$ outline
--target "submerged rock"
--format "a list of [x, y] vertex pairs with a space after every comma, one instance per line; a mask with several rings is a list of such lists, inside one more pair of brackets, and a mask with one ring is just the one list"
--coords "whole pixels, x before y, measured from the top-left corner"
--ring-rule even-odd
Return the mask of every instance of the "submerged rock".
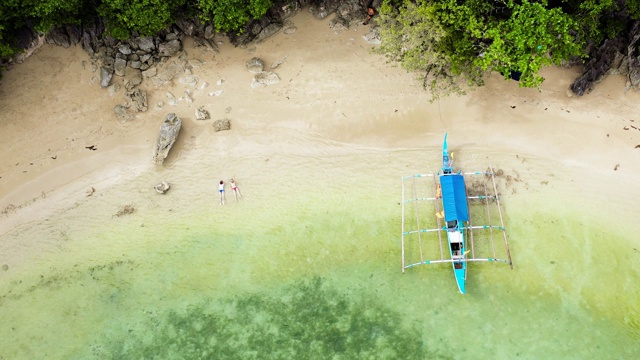
[[168, 113], [160, 128], [160, 132], [154, 148], [153, 161], [156, 165], [162, 165], [168, 154], [171, 148], [177, 139], [181, 128], [181, 119], [177, 117], [175, 113]]

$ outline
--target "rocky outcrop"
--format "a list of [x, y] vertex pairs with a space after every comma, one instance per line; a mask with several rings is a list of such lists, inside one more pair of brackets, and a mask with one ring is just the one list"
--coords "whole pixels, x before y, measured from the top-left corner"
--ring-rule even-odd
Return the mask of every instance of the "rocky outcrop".
[[[581, 96], [591, 91], [595, 85], [601, 81], [610, 71], [615, 63], [624, 45], [623, 40], [615, 38], [617, 39], [608, 39], [597, 49], [596, 53], [586, 65], [583, 75], [576, 79], [573, 84], [570, 85], [570, 88], [576, 95]], [[620, 66], [620, 60], [617, 65]]]
[[181, 128], [181, 119], [177, 117], [175, 113], [169, 113], [162, 124], [160, 130], [154, 149], [153, 158], [153, 162], [157, 165], [162, 165], [174, 143], [177, 139]]
[[264, 68], [264, 61], [256, 57], [254, 57], [246, 62], [245, 66], [249, 72], [256, 74], [262, 72]]
[[327, 17], [338, 9], [342, 2], [341, 0], [322, 0], [315, 2], [309, 7], [309, 11], [318, 19], [323, 19]]
[[637, 90], [640, 88], [640, 50], [638, 47], [640, 44], [640, 21], [636, 21], [634, 24], [630, 33], [630, 40], [627, 48], [628, 58], [628, 74], [629, 84], [627, 85]]

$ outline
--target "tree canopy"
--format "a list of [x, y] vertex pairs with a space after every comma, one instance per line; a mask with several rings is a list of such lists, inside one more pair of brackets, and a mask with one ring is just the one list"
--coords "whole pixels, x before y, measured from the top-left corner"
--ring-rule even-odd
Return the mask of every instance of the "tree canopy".
[[558, 64], [573, 57], [584, 56], [585, 43], [587, 30], [582, 29], [577, 18], [567, 13], [559, 6], [552, 6], [545, 0], [505, 0], [501, 1], [471, 0], [385, 0], [380, 10], [382, 44], [380, 51], [409, 70], [424, 72], [424, 85], [430, 89], [435, 97], [453, 92], [461, 92], [464, 85], [481, 85], [484, 72], [489, 70], [498, 71], [507, 78], [516, 72], [520, 77], [520, 86], [538, 87], [544, 79], [539, 75], [539, 71], [544, 65]]

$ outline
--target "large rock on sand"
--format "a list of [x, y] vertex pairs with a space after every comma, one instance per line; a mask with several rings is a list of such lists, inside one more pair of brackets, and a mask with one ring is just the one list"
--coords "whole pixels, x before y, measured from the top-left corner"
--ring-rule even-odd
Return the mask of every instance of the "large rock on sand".
[[159, 135], [154, 149], [153, 160], [156, 165], [161, 165], [167, 156], [172, 146], [178, 137], [181, 126], [181, 119], [177, 117], [175, 113], [168, 113], [161, 127]]

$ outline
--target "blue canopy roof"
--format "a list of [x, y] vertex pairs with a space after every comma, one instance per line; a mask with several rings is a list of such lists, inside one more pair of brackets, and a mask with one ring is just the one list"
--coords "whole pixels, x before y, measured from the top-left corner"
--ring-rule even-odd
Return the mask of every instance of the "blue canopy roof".
[[462, 221], [469, 221], [466, 189], [463, 175], [459, 174], [448, 174], [446, 175], [441, 175], [439, 179], [441, 184], [443, 205], [445, 218], [446, 221], [451, 221], [455, 220]]

